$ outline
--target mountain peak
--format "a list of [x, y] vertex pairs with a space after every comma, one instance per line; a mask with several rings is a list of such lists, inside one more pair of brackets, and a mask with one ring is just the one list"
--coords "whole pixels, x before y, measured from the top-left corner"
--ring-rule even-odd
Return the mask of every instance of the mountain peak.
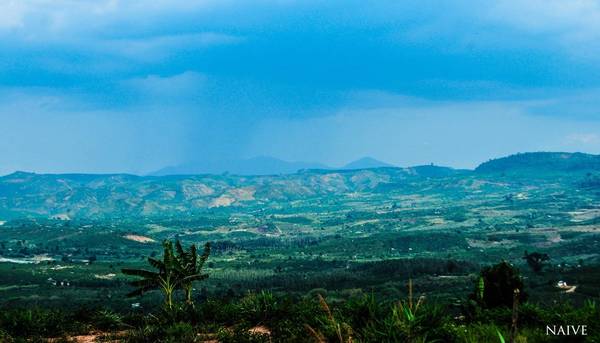
[[261, 175], [290, 174], [302, 169], [327, 169], [328, 167], [318, 163], [306, 162], [301, 161], [291, 162], [268, 156], [257, 156], [245, 159], [235, 159], [211, 160], [192, 162], [165, 168], [150, 174], [155, 176], [168, 175], [214, 174], [219, 174], [227, 172], [231, 174], [242, 175]]
[[395, 166], [375, 159], [371, 157], [366, 156], [351, 162], [342, 167], [342, 169], [367, 169], [374, 168], [391, 167], [395, 167]]

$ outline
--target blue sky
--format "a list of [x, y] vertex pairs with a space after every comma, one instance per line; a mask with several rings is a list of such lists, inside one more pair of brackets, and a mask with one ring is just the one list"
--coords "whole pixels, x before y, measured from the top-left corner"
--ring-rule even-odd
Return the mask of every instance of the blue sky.
[[401, 166], [431, 163], [470, 168], [490, 158], [523, 151], [555, 150], [600, 153], [600, 1], [585, 0], [475, 1], [315, 1], [127, 1], [9, 0], [0, 2], [0, 175], [19, 170], [42, 172], [119, 172], [144, 173], [187, 161], [267, 155], [287, 160], [314, 161], [336, 166], [367, 155]]

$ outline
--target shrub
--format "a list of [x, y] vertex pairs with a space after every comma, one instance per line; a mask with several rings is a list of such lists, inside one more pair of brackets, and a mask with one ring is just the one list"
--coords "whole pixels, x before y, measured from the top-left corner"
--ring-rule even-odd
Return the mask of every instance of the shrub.
[[313, 340], [320, 343], [325, 342], [352, 343], [354, 334], [352, 327], [348, 324], [338, 319], [333, 313], [332, 309], [321, 295], [318, 295], [318, 299], [323, 312], [323, 313], [319, 318], [319, 326], [315, 328], [309, 324], [305, 324], [307, 330]]
[[210, 322], [228, 325], [232, 325], [239, 320], [239, 313], [237, 304], [216, 299], [209, 299], [196, 308], [200, 320], [206, 323]]
[[547, 261], [551, 258], [546, 254], [541, 253], [537, 252], [529, 253], [526, 250], [523, 257], [523, 259], [525, 259], [530, 268], [536, 273], [540, 273], [545, 266]]
[[77, 333], [85, 331], [87, 329], [82, 323], [60, 311], [36, 308], [32, 309], [18, 309], [4, 310], [0, 312], [0, 327], [11, 336], [16, 337], [60, 337], [67, 333]]
[[196, 342], [198, 338], [196, 330], [188, 323], [183, 323], [179, 322], [181, 323], [176, 323], [166, 328], [164, 342], [173, 343], [191, 343]]
[[125, 342], [132, 343], [150, 343], [159, 342], [163, 339], [164, 334], [163, 330], [158, 326], [146, 324], [142, 326], [128, 332], [124, 338]]
[[91, 321], [95, 328], [104, 331], [112, 331], [121, 328], [123, 324], [122, 317], [118, 314], [109, 310], [99, 310], [94, 313], [91, 319]]
[[477, 282], [476, 289], [474, 293], [470, 295], [471, 300], [475, 301], [479, 305], [485, 308], [493, 308], [502, 306], [511, 308], [513, 303], [513, 293], [515, 289], [519, 289], [519, 303], [524, 303], [527, 298], [527, 294], [523, 291], [524, 285], [518, 269], [517, 269], [507, 262], [504, 261], [493, 266], [484, 268], [480, 273], [480, 277]]
[[387, 309], [383, 305], [382, 303], [377, 300], [373, 294], [365, 295], [358, 297], [352, 297], [342, 304], [340, 310], [344, 317], [351, 327], [358, 329], [363, 328], [373, 323], [373, 321], [384, 316]]
[[253, 293], [249, 294], [240, 300], [239, 307], [239, 312], [243, 320], [245, 320], [253, 324], [259, 324], [267, 322], [278, 315], [279, 309], [279, 305], [277, 300], [271, 292], [263, 291], [259, 293]]
[[508, 336], [507, 335], [507, 331], [502, 330], [493, 324], [476, 324], [468, 326], [462, 326], [458, 327], [456, 331], [456, 335], [457, 341], [467, 343], [494, 342], [500, 342], [498, 332], [504, 337]]
[[0, 342], [7, 343], [13, 343], [14, 341], [14, 339], [5, 331], [1, 329], [0, 330]]

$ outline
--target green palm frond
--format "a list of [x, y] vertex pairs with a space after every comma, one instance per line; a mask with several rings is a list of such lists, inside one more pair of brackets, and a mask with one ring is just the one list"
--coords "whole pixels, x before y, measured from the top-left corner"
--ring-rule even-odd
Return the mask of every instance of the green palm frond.
[[176, 251], [179, 256], [182, 256], [186, 255], [186, 254], [179, 240], [177, 240], [175, 245]]
[[155, 285], [150, 285], [143, 287], [141, 287], [131, 292], [126, 295], [128, 297], [134, 297], [143, 295], [145, 292], [153, 290], [158, 288], [157, 285], [153, 284]]
[[154, 258], [150, 257], [148, 259], [149, 264], [153, 267], [157, 269], [161, 270], [165, 269], [165, 263]]
[[204, 249], [203, 253], [200, 258], [199, 262], [197, 264], [199, 269], [201, 269], [208, 258], [210, 254], [211, 250], [210, 242], [207, 242], [204, 247]]
[[140, 269], [130, 269], [124, 268], [126, 269], [122, 269], [122, 273], [132, 276], [138, 276], [146, 278], [153, 278], [159, 275], [158, 274], [158, 273], [146, 270]]
[[187, 266], [186, 264], [187, 270], [193, 271], [192, 270], [197, 270], [198, 265], [197, 263], [198, 259], [196, 245], [192, 244], [189, 249], [189, 253], [187, 255]]
[[159, 277], [157, 276], [156, 278], [148, 279], [142, 279], [129, 282], [129, 284], [135, 287], [145, 287], [151, 285], [155, 285], [157, 284], [156, 279]]
[[175, 266], [176, 260], [173, 247], [173, 243], [169, 240], [165, 240], [163, 243], [163, 262], [165, 266], [166, 269], [169, 269]]
[[501, 333], [497, 328], [496, 330], [497, 334], [499, 338], [500, 343], [505, 343], [505, 339]]
[[194, 275], [189, 275], [183, 278], [182, 280], [182, 284], [185, 283], [191, 283], [191, 282], [204, 280], [208, 278], [208, 274], [196, 274]]
[[403, 307], [401, 302], [400, 305], [403, 311], [403, 313], [406, 319], [410, 322], [410, 321], [414, 321], [416, 317], [415, 316], [411, 309], [405, 306], [404, 305]]

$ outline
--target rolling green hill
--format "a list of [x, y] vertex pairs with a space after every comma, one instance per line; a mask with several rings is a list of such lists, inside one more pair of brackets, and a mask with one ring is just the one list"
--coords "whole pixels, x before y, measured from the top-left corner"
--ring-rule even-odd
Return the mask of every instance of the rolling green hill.
[[[354, 170], [337, 170], [319, 169], [303, 170], [293, 174], [256, 176], [220, 175], [140, 176], [122, 174], [101, 175], [79, 174], [41, 174], [18, 172], [0, 178], [0, 220], [27, 217], [55, 218], [62, 219], [168, 215], [190, 213], [207, 209], [262, 206], [272, 202], [281, 202], [358, 193], [383, 193], [432, 179], [478, 175], [499, 172], [509, 172], [515, 175], [542, 175], [555, 172], [586, 172], [600, 170], [600, 156], [580, 153], [563, 153], [541, 152], [518, 154], [488, 161], [477, 167], [474, 172], [430, 165], [401, 168], [391, 167]], [[432, 180], [428, 186], [436, 185]]]
[[307, 170], [295, 174], [267, 176], [205, 175], [181, 176], [138, 176], [121, 174], [109, 175], [62, 174], [40, 174], [17, 172], [0, 178], [0, 215], [10, 218], [21, 217], [54, 217], [64, 219], [79, 217], [104, 217], [164, 215], [211, 208], [259, 205], [271, 201], [287, 201], [312, 197], [374, 191], [382, 184], [396, 185], [406, 180], [415, 178], [448, 175], [453, 169], [429, 166], [425, 168], [384, 168], [357, 170]]
[[596, 170], [600, 171], [600, 155], [596, 155], [581, 153], [549, 152], [532, 152], [528, 153], [522, 153], [491, 160], [480, 165], [476, 169], [477, 172], [500, 172], [524, 170], [549, 171], [569, 171]]

